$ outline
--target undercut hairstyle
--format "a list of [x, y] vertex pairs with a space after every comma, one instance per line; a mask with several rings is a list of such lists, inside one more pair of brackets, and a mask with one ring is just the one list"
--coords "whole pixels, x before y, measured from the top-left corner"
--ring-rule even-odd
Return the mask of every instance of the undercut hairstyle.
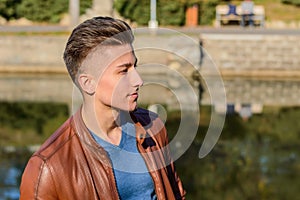
[[116, 45], [132, 44], [134, 40], [134, 36], [130, 27], [127, 23], [121, 20], [108, 17], [95, 17], [85, 21], [76, 27], [72, 32], [67, 42], [64, 52], [63, 56], [65, 64], [70, 75], [74, 83], [77, 85], [76, 79], [83, 61], [91, 51], [99, 45], [109, 46]]

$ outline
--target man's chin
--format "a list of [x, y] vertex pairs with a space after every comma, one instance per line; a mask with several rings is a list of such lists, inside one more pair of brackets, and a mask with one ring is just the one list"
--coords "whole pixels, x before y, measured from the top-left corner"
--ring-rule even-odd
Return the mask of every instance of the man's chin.
[[137, 109], [138, 105], [136, 103], [136, 105], [132, 107], [127, 111], [131, 112], [135, 111]]
[[127, 111], [131, 112], [135, 111], [138, 107], [138, 105], [137, 101], [135, 101], [129, 106], [129, 110]]
[[138, 106], [138, 104], [136, 103], [132, 103], [134, 104], [128, 105], [128, 107], [124, 108], [116, 108], [119, 110], [126, 112], [132, 112], [136, 110]]

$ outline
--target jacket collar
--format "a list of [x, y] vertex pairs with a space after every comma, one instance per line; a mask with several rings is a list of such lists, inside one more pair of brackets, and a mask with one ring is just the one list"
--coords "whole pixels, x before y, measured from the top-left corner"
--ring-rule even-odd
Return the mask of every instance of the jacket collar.
[[[99, 145], [93, 138], [85, 124], [82, 117], [82, 105], [77, 112], [73, 115], [73, 124], [76, 130], [76, 133], [78, 136], [82, 141], [90, 146], [97, 147], [99, 148], [100, 146]], [[147, 136], [147, 133], [143, 126], [139, 121], [138, 123], [136, 116], [135, 117], [134, 113], [130, 113], [130, 116], [132, 120], [135, 125], [136, 134], [136, 138], [138, 143], [142, 144]]]

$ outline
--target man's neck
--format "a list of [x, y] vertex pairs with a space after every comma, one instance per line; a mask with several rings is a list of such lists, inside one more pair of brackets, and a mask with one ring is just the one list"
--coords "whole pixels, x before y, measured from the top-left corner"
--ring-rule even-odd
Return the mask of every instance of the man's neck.
[[122, 130], [120, 120], [120, 112], [115, 109], [109, 107], [99, 106], [94, 106], [90, 104], [84, 103], [82, 107], [82, 117], [85, 124], [88, 128], [88, 129], [101, 138], [106, 141], [116, 145], [120, 145], [119, 144], [121, 140], [121, 134]]

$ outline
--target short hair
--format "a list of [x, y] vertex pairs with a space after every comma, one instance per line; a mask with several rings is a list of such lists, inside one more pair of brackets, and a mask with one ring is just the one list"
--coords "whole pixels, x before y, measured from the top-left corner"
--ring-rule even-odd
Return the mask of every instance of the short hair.
[[127, 23], [121, 20], [108, 17], [95, 17], [85, 21], [77, 26], [72, 32], [67, 42], [64, 52], [63, 56], [65, 64], [70, 75], [74, 83], [77, 85], [76, 77], [83, 61], [90, 52], [96, 47], [101, 44], [104, 45], [115, 45], [132, 44], [134, 40], [134, 36], [130, 27]]

